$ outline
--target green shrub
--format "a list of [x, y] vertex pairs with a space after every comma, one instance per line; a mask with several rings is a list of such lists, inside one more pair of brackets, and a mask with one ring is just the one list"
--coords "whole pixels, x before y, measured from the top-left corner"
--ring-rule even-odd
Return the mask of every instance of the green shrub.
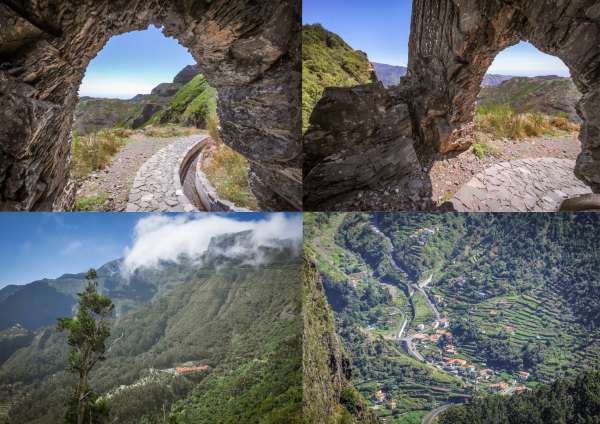
[[76, 199], [75, 206], [75, 211], [100, 211], [104, 210], [103, 206], [106, 201], [106, 197], [103, 195], [97, 195], [95, 196], [87, 196]]
[[476, 130], [489, 135], [495, 138], [505, 138], [515, 140], [521, 140], [530, 137], [537, 137], [547, 135], [551, 136], [558, 135], [562, 133], [571, 133], [579, 130], [579, 126], [570, 122], [565, 116], [558, 116], [552, 117], [535, 111], [519, 113], [512, 106], [505, 104], [489, 104], [491, 105], [477, 106], [475, 113], [475, 122]]
[[71, 167], [72, 173], [75, 177], [82, 177], [106, 167], [110, 162], [113, 156], [126, 144], [128, 137], [132, 134], [131, 130], [119, 128], [117, 129], [105, 129], [86, 135], [81, 136], [75, 135], [73, 136], [71, 149], [72, 157]]

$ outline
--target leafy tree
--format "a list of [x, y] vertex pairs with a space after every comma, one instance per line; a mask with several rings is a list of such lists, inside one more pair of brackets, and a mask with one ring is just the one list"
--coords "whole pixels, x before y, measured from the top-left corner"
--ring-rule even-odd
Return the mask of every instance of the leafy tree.
[[97, 275], [95, 269], [90, 269], [86, 275], [87, 285], [83, 293], [79, 293], [79, 308], [74, 318], [59, 318], [57, 327], [59, 331], [69, 331], [68, 343], [71, 348], [68, 363], [68, 369], [79, 377], [73, 396], [69, 403], [65, 419], [65, 423], [90, 424], [103, 422], [108, 414], [108, 409], [105, 403], [98, 400], [88, 383], [89, 373], [98, 361], [105, 360], [106, 341], [110, 335], [110, 325], [108, 320], [115, 309], [111, 299], [97, 292]]

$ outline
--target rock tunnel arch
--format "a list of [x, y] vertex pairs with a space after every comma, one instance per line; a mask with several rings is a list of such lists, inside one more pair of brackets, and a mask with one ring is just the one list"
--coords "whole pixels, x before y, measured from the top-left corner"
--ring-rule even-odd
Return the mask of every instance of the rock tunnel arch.
[[414, 0], [409, 59], [409, 76], [404, 85], [423, 94], [413, 97], [414, 131], [419, 143], [417, 149], [422, 159], [464, 150], [471, 145], [475, 104], [485, 74], [499, 52], [522, 41], [527, 41], [544, 53], [558, 57], [566, 64], [578, 89], [583, 95], [577, 107], [578, 113], [583, 122], [580, 138], [582, 151], [578, 158], [575, 170], [576, 176], [596, 192], [600, 192], [600, 65], [600, 3], [584, 0], [567, 1], [557, 0], [528, 1], [480, 0], [469, 1], [451, 0]]
[[300, 159], [301, 155], [299, 98], [300, 94], [299, 39], [299, 4], [290, 0], [264, 2], [252, 0], [140, 1], [105, 0], [80, 2], [75, 0], [19, 1], [6, 0], [0, 3], [0, 21], [6, 23], [0, 29], [0, 174], [0, 210], [69, 210], [73, 201], [73, 187], [69, 179], [69, 157], [72, 114], [78, 98], [77, 92], [88, 64], [112, 36], [156, 25], [188, 49], [211, 85], [219, 91], [218, 110], [225, 142], [250, 160], [249, 181], [261, 207], [270, 210], [300, 209], [301, 205]]
[[583, 123], [580, 135], [581, 150], [575, 169], [576, 176], [598, 194], [600, 187], [600, 3], [589, 0], [413, 0], [407, 74], [397, 86], [386, 89], [380, 84], [327, 89], [311, 115], [309, 128], [304, 137], [312, 146], [324, 145], [336, 147], [335, 154], [324, 151], [310, 151], [304, 162], [304, 206], [309, 210], [331, 210], [348, 205], [355, 210], [428, 210], [433, 208], [431, 182], [428, 174], [433, 163], [453, 153], [466, 150], [473, 142], [473, 114], [475, 101], [485, 74], [498, 52], [523, 40], [528, 41], [540, 51], [560, 58], [569, 68], [573, 79], [582, 96], [577, 109]]

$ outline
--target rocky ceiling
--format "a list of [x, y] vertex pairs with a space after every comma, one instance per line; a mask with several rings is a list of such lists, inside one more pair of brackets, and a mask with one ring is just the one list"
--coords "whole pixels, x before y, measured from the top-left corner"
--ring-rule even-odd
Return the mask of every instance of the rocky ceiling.
[[73, 205], [74, 191], [69, 174], [70, 142], [73, 110], [78, 100], [77, 92], [88, 64], [112, 36], [135, 30], [145, 29], [152, 24], [163, 28], [165, 35], [174, 37], [189, 50], [198, 63], [201, 71], [218, 91], [218, 106], [224, 141], [251, 161], [250, 182], [262, 208], [270, 210], [297, 209], [301, 208], [301, 155], [299, 98], [300, 94], [300, 5], [294, 0], [170, 0], [1, 0], [0, 9], [0, 210], [69, 210]]

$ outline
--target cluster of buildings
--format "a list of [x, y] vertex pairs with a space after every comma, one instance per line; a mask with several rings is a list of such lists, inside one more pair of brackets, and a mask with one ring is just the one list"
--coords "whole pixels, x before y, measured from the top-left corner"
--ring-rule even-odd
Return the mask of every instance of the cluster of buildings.
[[377, 410], [385, 406], [388, 410], [393, 410], [397, 408], [397, 402], [392, 399], [386, 400], [386, 393], [382, 390], [378, 390], [372, 395], [372, 399], [375, 405], [374, 405], [373, 409]]
[[419, 244], [424, 245], [429, 237], [435, 234], [437, 230], [436, 228], [428, 228], [424, 227], [426, 228], [418, 228], [410, 237], [410, 239], [417, 240]]

